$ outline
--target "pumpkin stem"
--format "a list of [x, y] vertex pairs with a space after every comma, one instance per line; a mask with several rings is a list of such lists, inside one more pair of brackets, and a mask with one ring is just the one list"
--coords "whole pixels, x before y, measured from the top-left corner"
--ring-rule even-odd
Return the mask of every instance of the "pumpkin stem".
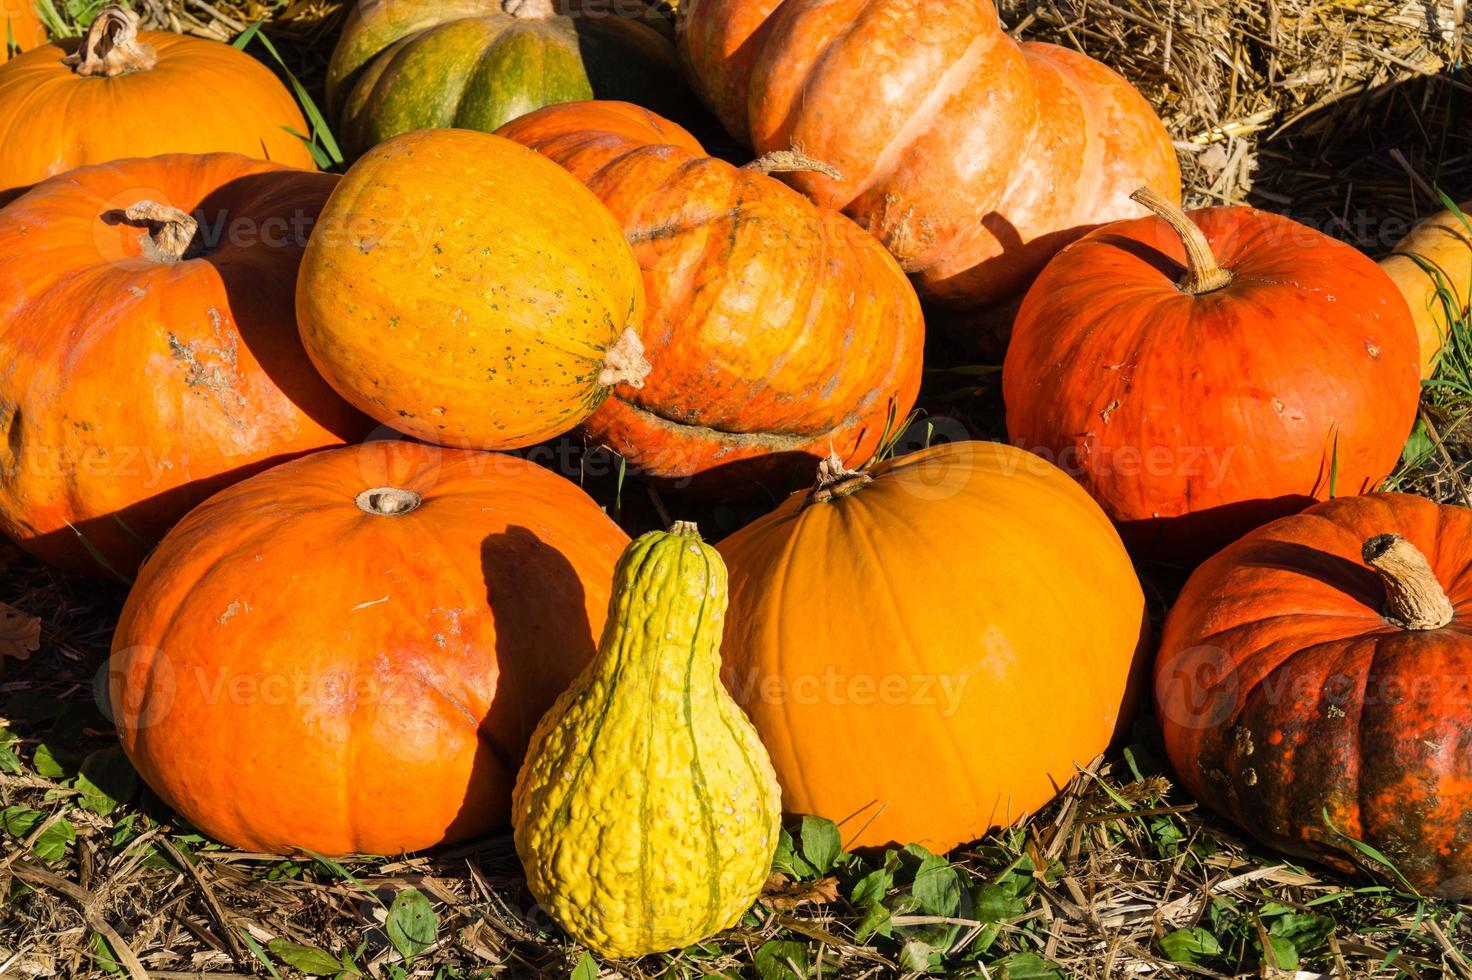
[[690, 521], [682, 521], [675, 521], [670, 528], [669, 533], [673, 535], [693, 538], [698, 541], [702, 540], [697, 523]]
[[807, 506], [822, 503], [827, 503], [850, 494], [873, 482], [873, 476], [867, 472], [847, 469], [839, 456], [830, 448], [830, 455], [819, 463], [817, 481], [806, 502]]
[[363, 491], [355, 499], [357, 506], [365, 513], [375, 516], [402, 516], [415, 510], [423, 503], [420, 494], [404, 489], [392, 487], [379, 487]]
[[504, 13], [520, 19], [546, 19], [556, 16], [557, 12], [554, 0], [501, 0], [501, 8]]
[[63, 59], [63, 64], [72, 68], [80, 76], [97, 76], [108, 78], [134, 71], [145, 71], [153, 68], [157, 61], [157, 54], [151, 46], [137, 40], [139, 16], [119, 4], [110, 4], [99, 12], [89, 27], [79, 47]]
[[652, 366], [644, 356], [644, 349], [641, 339], [633, 328], [629, 327], [605, 353], [602, 369], [597, 379], [600, 386], [608, 388], [625, 383], [635, 388], [642, 388]]
[[831, 165], [806, 155], [796, 147], [786, 150], [776, 150], [766, 153], [745, 165], [742, 169], [768, 175], [775, 173], [790, 172], [817, 172], [836, 180], [843, 180], [843, 174]]
[[148, 225], [148, 231], [140, 237], [144, 256], [154, 262], [171, 265], [183, 260], [197, 257], [205, 252], [205, 244], [198, 234], [198, 224], [191, 215], [179, 209], [149, 200], [145, 200], [130, 206], [123, 211], [124, 218], [130, 222]]
[[1384, 583], [1386, 595], [1385, 618], [1402, 629], [1420, 631], [1438, 629], [1447, 625], [1454, 617], [1454, 607], [1437, 579], [1424, 554], [1401, 535], [1390, 533], [1371, 537], [1363, 544], [1362, 555], [1364, 562], [1375, 570]]
[[1166, 222], [1180, 238], [1185, 249], [1187, 262], [1187, 273], [1178, 283], [1180, 290], [1192, 295], [1204, 294], [1227, 286], [1232, 280], [1232, 274], [1219, 266], [1205, 235], [1188, 214], [1165, 197], [1149, 187], [1142, 187], [1131, 195], [1132, 199], [1150, 210]]

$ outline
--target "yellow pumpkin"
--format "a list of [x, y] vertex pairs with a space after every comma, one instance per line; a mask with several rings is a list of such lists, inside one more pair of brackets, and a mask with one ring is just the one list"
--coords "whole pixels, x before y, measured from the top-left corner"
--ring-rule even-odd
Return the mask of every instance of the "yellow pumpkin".
[[1472, 217], [1472, 200], [1459, 206], [1458, 211], [1443, 211], [1417, 225], [1396, 247], [1393, 253], [1380, 263], [1406, 299], [1418, 332], [1422, 378], [1429, 378], [1435, 371], [1452, 323], [1465, 317], [1472, 302]]
[[410, 435], [457, 448], [501, 449], [522, 447], [562, 434], [585, 420], [619, 383], [639, 387], [649, 369], [637, 331], [645, 309], [641, 273], [620, 226], [593, 194], [560, 166], [512, 141], [480, 132], [446, 129], [413, 132], [391, 139], [367, 153], [348, 171], [328, 201], [306, 250], [297, 287], [298, 320], [307, 354], [333, 387], [361, 411]]

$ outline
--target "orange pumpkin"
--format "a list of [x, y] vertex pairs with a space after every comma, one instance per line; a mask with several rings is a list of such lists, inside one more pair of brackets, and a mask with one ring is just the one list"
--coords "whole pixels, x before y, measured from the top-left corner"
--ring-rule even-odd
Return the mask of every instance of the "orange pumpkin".
[[309, 129], [292, 97], [272, 73], [256, 60], [226, 44], [164, 32], [138, 31], [138, 16], [115, 4], [102, 9], [81, 41], [59, 42], [30, 50], [0, 67], [0, 200], [45, 178], [81, 166], [119, 159], [173, 153], [235, 152], [305, 169], [315, 165], [302, 137]]
[[1135, 187], [1148, 182], [1179, 201], [1180, 173], [1170, 136], [1147, 102], [1120, 75], [1082, 54], [1048, 44], [1015, 42], [1002, 30], [994, 3], [981, 0], [688, 0], [682, 11], [680, 50], [698, 92], [732, 134], [761, 153], [792, 148], [831, 165], [838, 175], [810, 172], [789, 174], [788, 180], [822, 206], [843, 210], [887, 245], [929, 299], [957, 307], [985, 307], [1021, 292], [1054, 253], [1095, 225], [1144, 213], [1128, 199]]
[[1331, 500], [1257, 530], [1213, 557], [1192, 575], [1167, 621], [1156, 666], [1157, 711], [1171, 763], [1193, 796], [1278, 849], [1350, 871], [1360, 855], [1351, 839], [1376, 847], [1420, 890], [1455, 899], [1472, 898], [1472, 838], [1465, 829], [1472, 806], [1472, 755], [1468, 751], [1472, 664], [1472, 512], [1409, 495], [1375, 494]]
[[33, 0], [0, 0], [0, 64], [9, 59], [13, 52], [23, 52], [46, 42], [46, 32], [34, 6]]
[[1003, 390], [1010, 441], [1054, 460], [1074, 474], [1117, 523], [1136, 554], [1194, 564], [1254, 528], [1326, 497], [1372, 491], [1395, 467], [1419, 405], [1418, 346], [1406, 303], [1384, 271], [1353, 248], [1283, 217], [1249, 208], [1211, 208], [1188, 214], [1147, 191], [1140, 193], [1161, 215], [1105, 227], [1069, 247], [1052, 261], [1023, 302], [1003, 367]]
[[166, 802], [207, 834], [234, 847], [278, 853], [398, 853], [483, 834], [508, 824], [511, 789], [528, 740], [540, 716], [593, 656], [606, 613], [614, 565], [629, 539], [572, 483], [515, 457], [396, 442], [371, 442], [289, 462], [224, 491], [188, 515], [147, 562], [117, 624], [110, 669], [111, 698], [121, 743], [139, 773]]
[[641, 268], [648, 307], [641, 335], [656, 369], [642, 389], [621, 388], [586, 422], [587, 433], [621, 453], [644, 474], [702, 494], [732, 495], [771, 486], [783, 492], [810, 475], [814, 464], [831, 450], [855, 465], [873, 456], [891, 415], [902, 421], [917, 397], [925, 329], [917, 298], [899, 267], [878, 243], [838, 213], [817, 207], [758, 169], [739, 168], [708, 156], [691, 134], [652, 113], [621, 102], [586, 102], [546, 107], [508, 124], [499, 133], [545, 153], [585, 183], [619, 220]]
[[561, 434], [582, 423], [618, 384], [640, 385], [649, 370], [637, 332], [645, 303], [637, 264], [614, 219], [591, 193], [559, 167], [507, 139], [479, 132], [443, 128], [402, 134], [372, 149], [348, 171], [323, 214], [322, 228], [308, 246], [298, 286], [297, 307], [305, 349], [330, 383], [364, 412], [411, 435], [458, 448], [517, 449]]
[[62, 568], [127, 576], [174, 522], [214, 491], [274, 462], [365, 435], [372, 425], [336, 396], [305, 359], [292, 310], [292, 293], [306, 233], [338, 178], [293, 170], [231, 154], [166, 156], [98, 165], [47, 180], [0, 211], [0, 434], [0, 527], [29, 552]]
[[1121, 541], [1105, 515], [1067, 475], [1039, 458], [1007, 445], [966, 442], [942, 445], [856, 473], [826, 462], [816, 490], [795, 494], [776, 510], [718, 545], [730, 571], [730, 600], [722, 648], [725, 681], [758, 728], [783, 786], [784, 809], [844, 821], [844, 839], [855, 846], [916, 842], [942, 852], [1035, 810], [1108, 745], [1129, 710], [1146, 624], [1143, 594]]
[[1472, 303], [1472, 217], [1472, 200], [1453, 210], [1442, 211], [1420, 223], [1397, 244], [1392, 254], [1381, 261], [1380, 265], [1405, 297], [1418, 333], [1422, 378], [1429, 378], [1435, 373], [1444, 346], [1450, 337], [1455, 323], [1465, 318]]

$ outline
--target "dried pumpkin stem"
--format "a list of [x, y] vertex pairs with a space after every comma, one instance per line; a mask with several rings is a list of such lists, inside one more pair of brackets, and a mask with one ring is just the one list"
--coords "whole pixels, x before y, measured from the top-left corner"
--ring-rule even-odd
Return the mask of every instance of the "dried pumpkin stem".
[[702, 539], [697, 524], [692, 521], [676, 520], [673, 523], [668, 532], [673, 535], [693, 538], [698, 541]]
[[204, 243], [198, 235], [198, 224], [190, 214], [179, 209], [146, 199], [124, 209], [123, 215], [129, 222], [146, 225], [149, 229], [140, 239], [145, 257], [160, 264], [171, 264], [200, 255], [204, 250]]
[[547, 19], [557, 15], [555, 0], [501, 0], [501, 8], [503, 12], [517, 18], [528, 19]]
[[842, 460], [835, 451], [830, 450], [829, 456], [819, 463], [817, 481], [808, 498], [806, 505], [827, 503], [850, 494], [873, 482], [873, 477], [870, 473], [846, 468]]
[[789, 172], [814, 172], [823, 174], [835, 180], [843, 179], [842, 173], [827, 163], [808, 156], [797, 149], [771, 151], [746, 164], [742, 169], [770, 175], [774, 173]]
[[627, 384], [634, 388], [642, 388], [646, 377], [653, 367], [644, 356], [644, 347], [637, 333], [631, 327], [626, 329], [616, 342], [605, 353], [602, 368], [597, 379], [600, 386], [610, 388], [620, 384]]
[[1402, 629], [1419, 631], [1438, 629], [1447, 625], [1454, 617], [1454, 608], [1423, 553], [1401, 535], [1392, 533], [1374, 536], [1363, 543], [1362, 558], [1382, 579], [1386, 593], [1385, 618]]
[[402, 516], [415, 510], [422, 504], [422, 498], [418, 493], [405, 489], [393, 487], [378, 487], [363, 491], [354, 500], [361, 511], [374, 516]]
[[73, 68], [76, 74], [83, 76], [109, 78], [130, 72], [151, 70], [158, 60], [155, 49], [137, 39], [139, 19], [135, 13], [118, 4], [111, 4], [99, 12], [89, 27], [80, 46], [63, 60], [63, 64]]
[[1131, 195], [1131, 199], [1147, 208], [1168, 223], [1181, 240], [1186, 252], [1187, 274], [1177, 283], [1183, 291], [1192, 295], [1207, 293], [1227, 286], [1232, 280], [1232, 274], [1219, 266], [1206, 236], [1186, 212], [1162, 195], [1148, 187], [1142, 187]]

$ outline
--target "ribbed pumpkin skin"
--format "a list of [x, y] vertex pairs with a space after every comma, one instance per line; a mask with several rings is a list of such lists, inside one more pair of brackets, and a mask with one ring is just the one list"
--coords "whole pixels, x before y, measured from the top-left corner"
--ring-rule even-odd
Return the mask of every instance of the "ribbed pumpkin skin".
[[686, 946], [733, 925], [757, 898], [769, 873], [780, 829], [780, 791], [767, 754], [750, 722], [723, 687], [719, 675], [721, 622], [727, 599], [726, 571], [717, 552], [701, 542], [693, 526], [677, 524], [671, 532], [650, 532], [629, 546], [616, 569], [606, 628], [595, 660], [560, 698], [538, 726], [517, 782], [513, 805], [514, 839], [533, 895], [577, 941], [606, 957], [638, 956]]
[[0, 66], [0, 199], [53, 175], [82, 166], [121, 159], [175, 153], [231, 152], [299, 168], [316, 169], [305, 143], [286, 129], [305, 134], [310, 130], [294, 100], [270, 70], [250, 56], [219, 42], [162, 32], [141, 31], [138, 39], [157, 51], [157, 66], [111, 78], [78, 76], [61, 59], [77, 46], [75, 41], [39, 46]]
[[[102, 574], [94, 549], [117, 575], [129, 576], [144, 555], [180, 517], [215, 491], [277, 461], [365, 436], [372, 424], [338, 397], [305, 360], [290, 301], [307, 231], [337, 181], [336, 176], [292, 170], [230, 154], [168, 156], [93, 166], [45, 182], [7, 206], [0, 228], [0, 433], [0, 528], [29, 552], [60, 568]], [[216, 248], [169, 266], [143, 255], [144, 224], [119, 220], [120, 211], [144, 199], [198, 213], [206, 230], [221, 232]]]
[[335, 389], [370, 416], [409, 434], [459, 448], [517, 448], [562, 434], [582, 422], [610, 393], [598, 380], [606, 355], [624, 331], [643, 321], [643, 294], [638, 267], [617, 224], [598, 200], [566, 172], [525, 148], [493, 135], [459, 130], [430, 130], [403, 135], [373, 149], [349, 170], [323, 212], [322, 230], [307, 247], [297, 288], [297, 314], [308, 355]]
[[353, 6], [328, 70], [327, 92], [344, 144], [354, 155], [395, 135], [419, 129], [445, 127], [493, 131], [510, 120], [545, 105], [596, 98], [618, 98], [656, 107], [677, 106], [681, 85], [672, 44], [652, 28], [636, 21], [604, 14], [589, 16], [520, 16], [501, 12], [499, 3], [467, 0], [421, 5], [394, 0], [380, 0]]
[[0, 64], [9, 59], [11, 50], [10, 45], [23, 52], [46, 42], [46, 33], [34, 6], [33, 0], [0, 0]]
[[725, 683], [750, 715], [771, 756], [784, 792], [784, 810], [844, 820], [845, 839], [861, 846], [916, 842], [941, 853], [1036, 810], [1109, 744], [1118, 724], [1128, 719], [1146, 624], [1143, 594], [1118, 535], [1098, 508], [1067, 475], [1036, 457], [1005, 445], [967, 442], [939, 446], [874, 467], [872, 483], [828, 502], [811, 502], [803, 492], [718, 545], [730, 571], [731, 599], [723, 646]]
[[[122, 745], [143, 779], [172, 807], [213, 838], [239, 848], [277, 853], [399, 853], [487, 833], [507, 825], [514, 776], [538, 717], [591, 659], [607, 605], [609, 579], [627, 537], [573, 484], [517, 458], [382, 441], [316, 454], [269, 471], [221, 492], [182, 521], [146, 563], [118, 624], [110, 668], [111, 699]], [[418, 510], [391, 516], [363, 512], [354, 501], [362, 490], [399, 487], [423, 495]]]
[[1259, 525], [1330, 496], [1369, 492], [1393, 470], [1419, 403], [1417, 339], [1405, 302], [1377, 265], [1350, 247], [1282, 217], [1245, 208], [1216, 208], [1192, 213], [1221, 264], [1236, 277], [1227, 287], [1193, 297], [1177, 287], [1185, 251], [1165, 221], [1153, 217], [1102, 228], [1059, 255], [1039, 278], [1017, 316], [1002, 375], [1011, 442], [1046, 455], [1074, 474], [1117, 523], [1136, 554], [1194, 563]]
[[[1434, 373], [1446, 338], [1450, 336], [1452, 318], [1460, 318], [1472, 303], [1472, 231], [1468, 228], [1466, 215], [1472, 212], [1472, 200], [1459, 206], [1460, 214], [1445, 210], [1418, 224], [1380, 264], [1405, 297], [1418, 333], [1422, 378], [1430, 378]], [[1453, 303], [1450, 311], [1441, 295], [1442, 290], [1449, 292]]]
[[[1171, 763], [1191, 795], [1279, 850], [1350, 870], [1357, 851], [1325, 825], [1324, 812], [1340, 832], [1381, 850], [1419, 890], [1460, 900], [1472, 896], [1472, 837], [1465, 828], [1472, 809], [1472, 757], [1469, 753], [1468, 685], [1472, 664], [1472, 512], [1409, 495], [1376, 494], [1337, 499], [1269, 524], [1219, 553], [1193, 573], [1166, 622], [1156, 666], [1157, 711]], [[1400, 533], [1424, 554], [1457, 612], [1448, 626], [1427, 631], [1406, 631], [1384, 619], [1385, 589], [1360, 556], [1365, 540], [1384, 533]]]
[[925, 329], [916, 295], [897, 265], [874, 240], [836, 212], [818, 208], [774, 179], [709, 157], [690, 133], [644, 109], [621, 103], [595, 102], [547, 107], [503, 127], [501, 134], [539, 150], [587, 184], [620, 222], [642, 270], [648, 305], [642, 339], [656, 369], [642, 389], [621, 388], [588, 420], [586, 431], [622, 454], [645, 474], [701, 495], [731, 495], [773, 489], [780, 493], [810, 478], [814, 465], [832, 449], [857, 465], [876, 450], [890, 412], [902, 420], [914, 403], [920, 380]]
[[1021, 293], [1051, 255], [1095, 225], [1144, 213], [1128, 197], [1137, 186], [1150, 185], [1179, 202], [1180, 172], [1169, 135], [1146, 101], [1123, 78], [1089, 57], [1051, 45], [1015, 42], [1003, 32], [993, 3], [976, 0], [692, 0], [684, 6], [679, 46], [695, 88], [732, 134], [761, 153], [793, 147], [838, 169], [842, 180], [810, 172], [785, 177], [822, 206], [842, 210], [885, 243], [930, 300], [958, 307], [979, 308]]

